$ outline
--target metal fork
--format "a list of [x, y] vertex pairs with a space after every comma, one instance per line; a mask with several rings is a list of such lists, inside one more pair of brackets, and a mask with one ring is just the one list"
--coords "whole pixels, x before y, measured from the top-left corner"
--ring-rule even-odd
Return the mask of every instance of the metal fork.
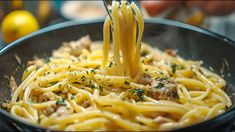
[[[104, 5], [107, 12], [111, 19], [112, 19], [110, 10], [109, 9], [108, 7], [110, 4], [111, 6], [113, 1], [118, 1], [121, 6], [121, 1], [123, 0], [103, 0]], [[126, 1], [130, 3], [134, 2], [140, 10], [142, 13], [139, 3], [135, 0], [128, 0]]]

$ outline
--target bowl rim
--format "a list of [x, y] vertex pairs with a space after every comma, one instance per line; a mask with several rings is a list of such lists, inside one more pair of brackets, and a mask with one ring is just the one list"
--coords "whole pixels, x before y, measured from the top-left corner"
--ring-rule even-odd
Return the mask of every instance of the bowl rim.
[[[102, 23], [104, 22], [104, 18], [97, 18], [99, 19], [79, 20], [72, 20], [60, 23], [43, 28], [37, 31], [27, 35], [14, 41], [6, 46], [0, 50], [0, 57], [12, 48], [18, 45], [22, 42], [26, 40], [34, 37], [41, 34], [57, 30], [72, 26], [81, 25], [93, 24], [98, 23]], [[184, 23], [171, 20], [162, 19], [158, 18], [153, 18], [149, 19], [145, 19], [145, 23], [156, 24], [161, 24], [163, 25], [176, 27], [200, 33], [210, 37], [218, 39], [224, 42], [229, 45], [233, 46], [235, 49], [235, 41], [232, 40], [224, 36], [217, 33], [212, 32], [206, 29], [205, 29], [190, 25]], [[218, 124], [221, 120], [232, 118], [235, 116], [235, 107], [233, 107], [225, 112], [211, 119], [191, 125], [186, 127], [178, 128], [177, 128], [173, 130], [191, 129], [195, 128], [203, 124], [209, 124], [207, 123], [214, 124]], [[37, 130], [49, 130], [46, 128], [40, 127], [27, 122], [23, 121], [12, 115], [8, 112], [0, 108], [0, 115], [4, 118], [10, 120], [13, 125], [16, 124], [13, 122], [17, 122], [17, 124], [20, 124], [27, 127], [36, 129]], [[18, 126], [17, 129], [22, 130], [24, 130], [24, 128], [18, 128], [21, 126]]]

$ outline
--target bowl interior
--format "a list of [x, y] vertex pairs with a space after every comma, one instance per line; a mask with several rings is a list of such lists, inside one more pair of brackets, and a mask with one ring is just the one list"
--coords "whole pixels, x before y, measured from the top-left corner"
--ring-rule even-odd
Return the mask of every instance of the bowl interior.
[[[189, 26], [181, 23], [163, 20], [147, 20], [145, 24], [145, 29], [143, 39], [143, 41], [159, 48], [162, 50], [169, 48], [177, 49], [180, 56], [186, 59], [198, 60], [202, 60], [206, 68], [212, 67], [214, 71], [225, 78], [228, 84], [226, 91], [232, 99], [234, 105], [235, 87], [234, 89], [235, 81], [235, 76], [233, 75], [235, 72], [235, 47], [232, 41], [222, 37], [198, 28]], [[9, 79], [12, 75], [16, 80], [18, 84], [21, 82], [22, 73], [26, 66], [27, 61], [32, 60], [35, 55], [39, 57], [49, 57], [52, 51], [60, 46], [62, 42], [76, 40], [83, 36], [88, 34], [93, 41], [102, 40], [103, 36], [102, 30], [103, 28], [103, 20], [97, 20], [99, 21], [81, 22], [75, 21], [62, 24], [44, 29], [36, 33], [27, 36], [15, 42], [11, 45], [1, 51], [0, 56], [0, 81], [1, 79], [0, 88], [0, 103], [11, 98], [11, 89], [9, 86]]]

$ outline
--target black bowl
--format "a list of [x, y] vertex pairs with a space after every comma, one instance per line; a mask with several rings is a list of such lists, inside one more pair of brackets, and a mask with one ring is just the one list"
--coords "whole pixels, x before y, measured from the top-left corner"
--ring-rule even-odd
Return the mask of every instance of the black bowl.
[[[232, 122], [235, 117], [235, 110], [234, 106], [235, 96], [235, 87], [234, 89], [235, 81], [235, 76], [233, 75], [235, 72], [235, 42], [227, 38], [208, 31], [206, 30], [178, 22], [160, 19], [145, 20], [145, 29], [143, 37], [143, 41], [146, 42], [163, 50], [169, 48], [177, 49], [180, 56], [181, 56], [187, 59], [200, 60], [204, 61], [204, 66], [208, 68], [211, 66], [215, 72], [223, 76], [228, 83], [226, 91], [232, 99], [233, 106], [224, 113], [212, 119], [184, 128], [177, 129], [178, 131], [191, 130], [189, 131], [224, 130], [231, 126]], [[59, 24], [45, 28], [24, 37], [12, 43], [0, 51], [0, 81], [1, 79], [0, 88], [1, 89], [0, 96], [0, 103], [11, 98], [9, 83], [9, 76], [12, 76], [16, 78], [17, 83], [20, 83], [22, 73], [28, 60], [32, 60], [33, 56], [37, 55], [39, 57], [46, 57], [50, 56], [52, 51], [60, 46], [62, 42], [76, 40], [81, 37], [88, 34], [94, 41], [98, 40], [102, 40], [103, 36], [102, 35], [103, 19], [98, 20], [80, 21], [72, 21]], [[45, 130], [45, 129], [25, 123], [10, 115], [7, 111], [0, 109], [0, 124], [11, 130], [16, 127], [17, 129], [24, 130]], [[16, 58], [17, 55], [21, 60], [20, 65]]]

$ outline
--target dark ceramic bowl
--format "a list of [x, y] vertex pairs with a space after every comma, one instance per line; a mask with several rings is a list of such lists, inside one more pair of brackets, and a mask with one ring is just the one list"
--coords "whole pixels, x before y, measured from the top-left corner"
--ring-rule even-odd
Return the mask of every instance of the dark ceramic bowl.
[[[146, 42], [163, 50], [169, 48], [177, 49], [180, 56], [181, 56], [187, 59], [200, 60], [204, 61], [204, 66], [208, 68], [211, 66], [217, 74], [223, 75], [227, 82], [227, 87], [226, 91], [233, 101], [233, 106], [224, 113], [212, 119], [184, 128], [177, 129], [177, 131], [194, 131], [229, 130], [235, 116], [235, 110], [234, 106], [235, 96], [235, 87], [234, 89], [235, 81], [235, 42], [225, 37], [216, 34], [209, 31], [178, 22], [160, 19], [145, 20], [145, 29], [143, 37], [143, 41]], [[102, 35], [103, 19], [101, 20], [77, 21], [72, 21], [59, 24], [45, 28], [24, 37], [12, 43], [0, 51], [0, 81], [1, 79], [0, 88], [0, 101], [3, 102], [11, 97], [8, 76], [14, 76], [19, 84], [20, 82], [21, 76], [27, 62], [27, 61], [32, 59], [34, 55], [41, 57], [46, 57], [50, 56], [52, 51], [60, 46], [62, 42], [67, 41], [76, 40], [80, 37], [89, 34], [93, 41], [102, 40], [103, 36]], [[8, 112], [0, 108], [0, 125], [9, 130], [25, 130], [40, 131], [45, 129], [22, 122], [8, 113]], [[15, 56], [21, 57], [21, 66], [17, 61]], [[226, 61], [230, 65], [226, 66]]]

